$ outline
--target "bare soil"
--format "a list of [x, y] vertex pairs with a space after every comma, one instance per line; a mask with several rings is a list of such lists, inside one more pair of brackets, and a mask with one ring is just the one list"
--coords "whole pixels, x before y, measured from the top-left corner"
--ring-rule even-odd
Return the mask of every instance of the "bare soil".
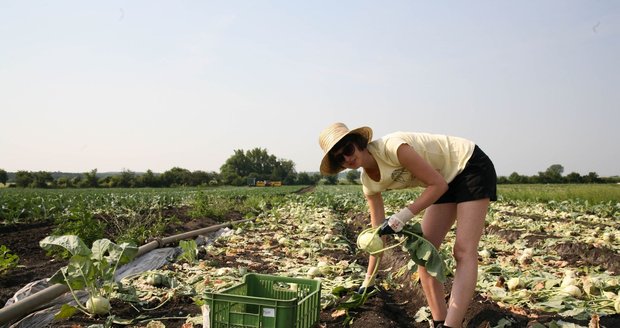
[[[52, 233], [53, 227], [49, 222], [8, 227], [0, 227], [0, 244], [4, 244], [15, 254], [19, 256], [21, 266], [0, 277], [0, 307], [18, 290], [29, 282], [50, 276], [67, 262], [53, 259], [39, 247], [39, 241]], [[352, 312], [354, 319], [350, 327], [359, 328], [384, 328], [428, 327], [428, 323], [415, 323], [414, 316], [419, 308], [426, 305], [420, 286], [414, 283], [411, 274], [406, 274], [398, 279], [403, 287], [398, 290], [381, 291], [363, 306]], [[562, 318], [555, 314], [543, 313], [521, 309], [517, 310], [503, 307], [476, 294], [467, 312], [463, 326], [479, 328], [493, 327], [502, 319], [513, 319], [513, 327], [527, 327], [537, 322], [544, 323], [553, 320], [563, 320], [588, 326], [588, 320], [580, 321]], [[586, 245], [565, 243], [559, 246], [557, 250], [565, 260], [578, 264], [609, 266], [614, 271], [618, 269], [618, 255], [612, 251], [601, 249], [591, 249]], [[188, 314], [198, 314], [201, 310], [187, 297], [177, 297], [155, 312], [148, 312], [149, 317], [182, 317]], [[214, 224], [217, 220], [208, 219], [200, 220], [193, 220], [177, 213], [182, 223], [169, 229], [167, 233], [171, 234], [195, 229]], [[321, 311], [318, 327], [327, 328], [343, 327], [344, 317], [336, 314], [332, 307]], [[54, 323], [53, 327], [85, 327], [103, 321], [76, 314], [71, 319]], [[400, 267], [407, 262], [407, 255], [399, 251], [385, 253], [382, 263], [383, 268]], [[362, 230], [368, 220], [364, 214], [349, 214], [354, 217], [353, 224], [348, 228], [350, 241]], [[141, 314], [125, 303], [113, 304], [114, 314], [122, 318], [132, 318]], [[504, 232], [489, 226], [486, 232], [498, 234], [507, 242], [511, 243], [519, 238], [517, 232]], [[606, 327], [620, 327], [620, 315], [601, 317], [600, 324]], [[185, 319], [163, 321], [167, 327], [181, 327]], [[269, 269], [257, 267], [252, 271], [259, 272]], [[365, 264], [366, 259], [359, 257], [358, 261]], [[450, 290], [450, 280], [446, 284], [446, 291]], [[231, 212], [231, 219], [239, 215]], [[532, 244], [536, 245], [536, 239], [531, 239]], [[144, 327], [146, 323], [134, 327]], [[116, 324], [115, 327], [127, 327]], [[220, 261], [227, 262], [224, 257]]]

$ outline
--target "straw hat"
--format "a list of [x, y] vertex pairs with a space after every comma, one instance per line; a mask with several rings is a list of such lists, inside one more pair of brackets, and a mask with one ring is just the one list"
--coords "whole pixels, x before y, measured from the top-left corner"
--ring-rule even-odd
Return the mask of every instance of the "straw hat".
[[350, 134], [358, 134], [364, 137], [369, 143], [372, 138], [372, 129], [365, 126], [350, 131], [344, 123], [334, 123], [323, 130], [319, 137], [319, 143], [324, 153], [324, 156], [321, 162], [320, 169], [321, 174], [328, 175], [336, 174], [344, 169], [343, 168], [337, 169], [331, 163], [328, 154], [331, 150], [341, 139]]

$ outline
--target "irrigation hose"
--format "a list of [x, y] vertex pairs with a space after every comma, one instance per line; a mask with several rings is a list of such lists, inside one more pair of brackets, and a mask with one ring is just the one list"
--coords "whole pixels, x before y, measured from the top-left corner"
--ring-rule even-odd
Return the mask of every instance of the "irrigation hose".
[[[69, 291], [68, 286], [61, 284], [56, 284], [29, 296], [15, 303], [0, 309], [0, 326], [7, 324], [17, 319], [24, 317], [60, 296]], [[223, 228], [254, 220], [252, 219], [244, 219], [199, 229], [175, 235], [161, 239], [157, 239], [139, 247], [136, 258], [155, 249], [171, 243], [197, 236], [206, 233], [216, 231]]]

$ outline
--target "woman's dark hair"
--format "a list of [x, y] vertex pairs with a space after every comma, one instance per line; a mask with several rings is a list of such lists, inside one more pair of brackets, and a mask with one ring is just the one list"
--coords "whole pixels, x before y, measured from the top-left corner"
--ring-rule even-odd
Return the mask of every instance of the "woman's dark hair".
[[341, 163], [338, 163], [332, 155], [332, 151], [338, 151], [349, 143], [355, 144], [357, 148], [361, 151], [366, 149], [369, 141], [365, 137], [361, 135], [356, 133], [352, 133], [347, 135], [340, 140], [337, 144], [333, 146], [329, 153], [330, 159], [330, 164], [334, 170], [342, 168]]

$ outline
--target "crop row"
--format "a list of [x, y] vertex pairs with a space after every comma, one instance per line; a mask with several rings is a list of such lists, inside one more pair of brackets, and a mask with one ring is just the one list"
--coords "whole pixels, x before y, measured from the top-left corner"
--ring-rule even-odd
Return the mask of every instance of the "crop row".
[[[117, 242], [131, 241], [139, 244], [150, 233], [162, 233], [156, 230], [133, 235], [120, 233], [150, 224], [161, 228], [173, 220], [179, 209], [193, 218], [222, 217], [231, 212], [254, 219], [203, 245], [195, 245], [184, 250], [192, 254], [158, 272], [161, 282], [154, 281], [153, 272], [131, 277], [124, 283], [132, 286], [138, 294], [125, 298], [146, 304], [171, 292], [171, 286], [200, 302], [205, 293], [220, 290], [239, 281], [243, 273], [249, 271], [321, 279], [323, 284], [321, 303], [324, 309], [337, 305], [338, 295], [355, 289], [362, 280], [365, 268], [351, 260], [358, 251], [346, 230], [353, 217], [366, 214], [367, 208], [360, 190], [349, 186], [319, 186], [312, 192], [297, 194], [298, 188], [228, 188], [196, 189], [125, 191], [60, 192], [0, 193], [3, 224], [49, 220], [59, 226], [58, 234], [78, 233], [90, 245], [88, 238], [99, 239], [101, 235], [83, 235], [85, 226], [98, 222], [109, 231], [113, 221], [119, 223], [118, 236], [105, 236]], [[487, 218], [486, 233], [481, 240], [478, 292], [485, 297], [509, 308], [557, 313], [563, 316], [581, 319], [596, 315], [620, 313], [620, 282], [617, 253], [620, 248], [618, 204], [590, 204], [575, 200], [536, 202], [501, 199], [492, 205]], [[417, 196], [416, 191], [387, 192], [384, 197], [388, 214]], [[441, 250], [449, 274], [455, 269], [449, 250], [455, 235], [452, 230]], [[67, 222], [74, 222], [73, 230], [67, 229]], [[396, 273], [408, 268], [394, 268]]]

